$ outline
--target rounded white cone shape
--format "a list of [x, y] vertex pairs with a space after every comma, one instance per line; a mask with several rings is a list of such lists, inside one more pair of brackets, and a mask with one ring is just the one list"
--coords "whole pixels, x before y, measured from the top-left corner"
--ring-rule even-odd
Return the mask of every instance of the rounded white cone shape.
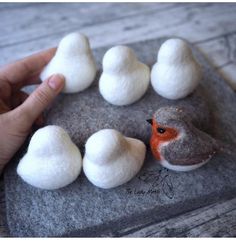
[[28, 150], [24, 157], [20, 161], [17, 168], [17, 172], [20, 177], [26, 182], [31, 185], [38, 188], [50, 190], [61, 188], [73, 182], [77, 178], [81, 171], [82, 163], [82, 158], [79, 150], [75, 144], [71, 140], [68, 134], [61, 127], [57, 126], [47, 126], [42, 128], [35, 132], [29, 144]]
[[90, 86], [94, 80], [97, 72], [95, 61], [91, 51], [88, 39], [85, 35], [78, 33], [71, 33], [63, 38], [59, 44], [56, 54], [42, 72], [40, 76], [43, 81], [52, 75], [58, 73], [64, 75], [65, 79], [65, 86], [63, 90], [64, 93], [74, 93], [79, 92], [84, 90]]
[[118, 105], [119, 106], [132, 104], [138, 100], [144, 95], [147, 90], [150, 80], [150, 71], [148, 66], [138, 61], [132, 49], [125, 46], [115, 46], [107, 51], [103, 59], [103, 72], [100, 78], [99, 83], [99, 89], [101, 94], [105, 100], [114, 105]]
[[105, 129], [97, 132], [90, 137], [87, 142], [85, 146], [85, 155], [83, 161], [83, 169], [85, 174], [91, 183], [101, 188], [107, 189], [116, 187], [125, 183], [132, 179], [139, 171], [143, 164], [145, 157], [146, 152], [146, 148], [145, 144], [141, 141], [136, 139], [125, 137], [119, 132], [115, 130], [111, 129]]
[[180, 39], [169, 39], [161, 45], [160, 49], [158, 53], [158, 58], [157, 62], [153, 67], [151, 73], [151, 83], [155, 91], [160, 95], [168, 99], [180, 99], [185, 97], [194, 91], [197, 86], [201, 80], [202, 76], [201, 68], [195, 60], [192, 54], [191, 50], [188, 46], [186, 42]]

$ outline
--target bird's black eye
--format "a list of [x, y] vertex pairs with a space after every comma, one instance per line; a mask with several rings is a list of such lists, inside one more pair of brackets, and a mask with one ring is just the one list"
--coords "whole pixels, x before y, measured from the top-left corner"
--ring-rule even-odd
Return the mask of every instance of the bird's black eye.
[[166, 130], [164, 128], [158, 127], [157, 130], [157, 132], [161, 134], [165, 133]]

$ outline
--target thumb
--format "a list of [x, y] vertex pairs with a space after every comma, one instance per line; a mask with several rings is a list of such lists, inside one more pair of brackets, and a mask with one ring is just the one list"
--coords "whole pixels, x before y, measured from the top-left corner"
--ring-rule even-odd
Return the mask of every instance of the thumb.
[[65, 80], [63, 75], [59, 74], [55, 74], [50, 77], [46, 80], [27, 98], [23, 104], [16, 108], [13, 112], [18, 112], [18, 117], [23, 121], [21, 122], [23, 126], [27, 127], [31, 126], [44, 110], [61, 91], [64, 87]]

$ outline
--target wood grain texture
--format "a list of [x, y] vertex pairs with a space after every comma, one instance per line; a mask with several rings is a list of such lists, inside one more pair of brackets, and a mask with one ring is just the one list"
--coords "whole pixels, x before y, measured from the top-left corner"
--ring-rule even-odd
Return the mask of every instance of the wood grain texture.
[[[0, 27], [1, 31], [0, 42], [0, 65], [28, 55], [34, 52], [56, 45], [63, 35], [72, 31], [81, 31], [89, 36], [93, 48], [109, 45], [122, 44], [148, 39], [170, 36], [177, 36], [185, 38], [196, 46], [207, 58], [231, 86], [236, 90], [236, 3], [230, 3], [199, 3], [163, 3], [159, 4], [151, 3], [97, 3], [91, 4], [87, 3], [59, 4], [52, 3], [48, 4], [44, 3], [37, 4], [27, 3], [0, 3]], [[145, 228], [133, 234], [135, 236], [175, 236], [234, 236], [236, 228], [235, 212], [236, 198], [203, 208]], [[0, 236], [7, 236], [3, 183], [1, 178], [0, 183]]]
[[[36, 6], [32, 5], [19, 12], [17, 9], [12, 10], [10, 15], [6, 12], [0, 16], [6, 20], [0, 23], [0, 27], [3, 29], [3, 33], [0, 38], [0, 47], [9, 46], [47, 37], [59, 34], [63, 34], [74, 29], [80, 29], [86, 27], [99, 25], [113, 21], [118, 21], [124, 18], [132, 18], [139, 15], [139, 13], [145, 14], [145, 13], [154, 11], [158, 12], [161, 10], [169, 9], [173, 4], [162, 4], [158, 5], [152, 4], [145, 4], [140, 3], [138, 4], [118, 4], [113, 8], [111, 3], [81, 4], [74, 3], [66, 4], [61, 3], [57, 5], [49, 4], [41, 4]], [[16, 14], [22, 20], [20, 21], [16, 18], [12, 18], [12, 14]]]
[[230, 200], [213, 204], [209, 206], [192, 211], [171, 219], [166, 221], [151, 225], [133, 233], [125, 236], [130, 237], [192, 237], [231, 237], [236, 235], [236, 198]]
[[[1, 54], [0, 65], [20, 58], [45, 48], [57, 45], [62, 36], [72, 31], [79, 31], [83, 32], [89, 36], [93, 48], [116, 44], [123, 44], [146, 39], [150, 39], [167, 36], [177, 36], [185, 38], [191, 42], [196, 44], [208, 57], [211, 62], [215, 65], [216, 69], [220, 67], [220, 72], [232, 86], [236, 88], [236, 79], [227, 66], [229, 59], [228, 51], [231, 51], [231, 65], [235, 67], [235, 58], [233, 48], [228, 48], [236, 45], [234, 43], [236, 27], [236, 4], [233, 3], [221, 4], [190, 3], [186, 4], [155, 4], [151, 3], [147, 4], [142, 3], [134, 4], [114, 4], [109, 3], [101, 4], [77, 4], [41, 4], [37, 5], [33, 4], [19, 9], [13, 8], [10, 15], [7, 11], [2, 11], [0, 18], [0, 27], [3, 31], [0, 37], [0, 46]], [[12, 19], [12, 14], [18, 17]]]
[[195, 45], [205, 56], [209, 61], [215, 68], [218, 73], [225, 79], [232, 88], [236, 90], [236, 76], [235, 72], [236, 62], [236, 32], [231, 32], [233, 33], [226, 33], [219, 37], [197, 43]]

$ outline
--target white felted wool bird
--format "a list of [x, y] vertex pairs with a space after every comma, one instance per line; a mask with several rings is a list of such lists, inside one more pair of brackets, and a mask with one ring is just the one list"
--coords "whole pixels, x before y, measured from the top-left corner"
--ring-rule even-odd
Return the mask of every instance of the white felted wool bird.
[[97, 132], [90, 137], [87, 141], [85, 147], [85, 155], [83, 161], [83, 169], [85, 174], [90, 181], [91, 182], [98, 187], [107, 189], [116, 187], [125, 183], [132, 179], [139, 171], [143, 164], [145, 157], [146, 152], [146, 148], [145, 144], [141, 141], [137, 139], [125, 137], [119, 132], [113, 129], [104, 129]]
[[31, 185], [38, 188], [50, 190], [57, 189], [65, 186], [73, 182], [79, 175], [81, 171], [82, 163], [82, 158], [79, 150], [75, 144], [74, 144], [65, 130], [58, 126], [47, 126], [36, 131], [31, 140], [29, 144], [28, 150], [24, 157], [20, 161], [17, 168], [17, 172], [20, 177], [26, 182]]
[[95, 78], [96, 72], [96, 66], [95, 62], [90, 46], [88, 38], [84, 35], [80, 33], [75, 32], [68, 35], [63, 38], [59, 44], [57, 51], [55, 55], [49, 63], [44, 69], [41, 74], [41, 79], [44, 80], [56, 73], [64, 75], [65, 79], [65, 86], [63, 90], [64, 93], [74, 93], [82, 91], [89, 87], [92, 83]]
[[103, 72], [100, 78], [99, 83], [99, 89], [101, 94], [105, 100], [114, 105], [118, 105], [119, 106], [132, 104], [138, 100], [144, 95], [147, 90], [149, 84], [150, 78], [150, 71], [148, 66], [140, 62], [137, 58], [133, 50], [125, 46], [115, 46], [107, 51], [103, 59]]
[[192, 52], [187, 43], [180, 39], [169, 39], [161, 45], [160, 49], [158, 53], [157, 63], [153, 67], [151, 73], [151, 83], [155, 91], [160, 95], [165, 98], [174, 100], [183, 98], [192, 93], [199, 83], [202, 77], [202, 72], [200, 67], [193, 57]]

